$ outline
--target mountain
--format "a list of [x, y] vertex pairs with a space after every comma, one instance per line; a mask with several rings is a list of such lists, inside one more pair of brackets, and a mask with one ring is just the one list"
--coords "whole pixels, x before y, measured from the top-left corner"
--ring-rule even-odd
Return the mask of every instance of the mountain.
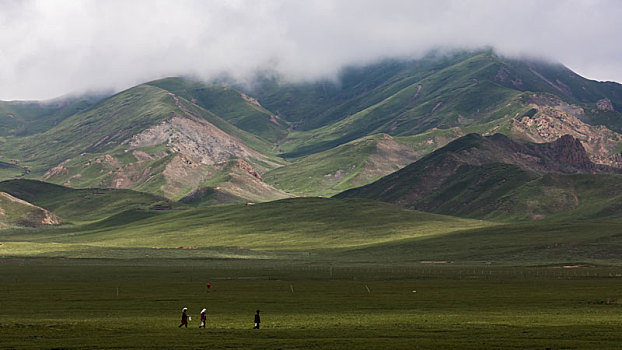
[[[73, 115], [46, 131], [27, 137], [7, 139], [1, 146], [5, 157], [18, 160], [15, 164], [28, 164], [28, 171], [34, 176], [50, 182], [79, 187], [97, 187], [130, 188], [158, 194], [173, 198], [179, 198], [217, 177], [226, 177], [231, 173], [248, 172], [247, 178], [253, 180], [253, 175], [279, 165], [281, 161], [270, 154], [270, 144], [257, 137], [238, 128], [212, 113], [170, 92], [151, 85], [140, 85], [103, 100], [96, 105]], [[275, 189], [266, 189], [262, 200], [288, 197], [285, 193]], [[237, 159], [243, 171], [232, 172], [227, 162]]]
[[500, 134], [486, 137], [476, 134], [470, 134], [454, 141], [406, 167], [371, 184], [339, 193], [336, 198], [350, 198], [355, 197], [379, 200], [414, 209], [459, 216], [500, 220], [558, 218], [600, 218], [622, 215], [622, 182], [622, 170], [592, 163], [580, 141], [568, 135], [554, 142], [541, 144], [518, 142]]
[[172, 77], [142, 84], [112, 96], [79, 97], [52, 104], [32, 102], [0, 102], [0, 174], [0, 179], [30, 178], [78, 188], [93, 187], [123, 188], [152, 193], [200, 206], [218, 203], [267, 201], [294, 196], [328, 196], [373, 182], [468, 134], [493, 135], [499, 133], [524, 143], [551, 143], [568, 134], [578, 141], [593, 164], [622, 168], [622, 84], [588, 81], [559, 64], [533, 60], [504, 58], [488, 50], [447, 54], [434, 53], [417, 60], [386, 60], [369, 65], [345, 68], [336, 80], [292, 83], [268, 72], [261, 73], [253, 84], [242, 86], [231, 82], [206, 83], [186, 78]]
[[594, 82], [581, 77], [561, 65], [531, 60], [517, 60], [504, 58], [489, 51], [439, 56], [432, 55], [415, 61], [386, 61], [375, 65], [344, 70], [337, 83], [328, 81], [312, 84], [283, 84], [276, 79], [266, 79], [253, 91], [262, 105], [273, 111], [282, 119], [293, 123], [294, 129], [279, 145], [284, 157], [299, 157], [323, 151], [368, 135], [384, 133], [394, 136], [410, 136], [437, 130], [455, 130], [463, 135], [473, 132], [484, 134], [502, 133], [543, 142], [559, 137], [555, 129], [582, 139], [596, 158], [605, 159], [619, 152], [622, 102], [622, 84]]
[[228, 85], [207, 84], [189, 79], [175, 78], [168, 78], [147, 83], [150, 85], [159, 87], [212, 112], [240, 129], [246, 131], [271, 143], [276, 143], [287, 135], [290, 123], [281, 119], [273, 113], [263, 107], [255, 98]]

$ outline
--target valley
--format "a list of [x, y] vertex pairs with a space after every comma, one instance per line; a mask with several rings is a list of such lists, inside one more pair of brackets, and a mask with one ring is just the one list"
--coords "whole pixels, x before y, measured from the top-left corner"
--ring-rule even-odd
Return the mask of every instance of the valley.
[[[249, 85], [223, 79], [208, 83], [185, 77], [171, 77], [141, 84], [117, 93], [68, 97], [46, 102], [0, 101], [0, 281], [0, 347], [5, 348], [286, 348], [459, 348], [616, 348], [620, 341], [622, 253], [622, 85], [585, 79], [560, 64], [502, 57], [489, 50], [429, 55], [417, 60], [387, 60], [343, 69], [336, 80], [291, 83], [273, 72], [263, 72]], [[208, 309], [208, 328], [176, 329], [180, 308], [188, 306], [193, 316], [204, 306]], [[264, 312], [261, 332], [252, 333], [250, 318], [258, 307]], [[204, 283], [214, 286], [208, 294]]]

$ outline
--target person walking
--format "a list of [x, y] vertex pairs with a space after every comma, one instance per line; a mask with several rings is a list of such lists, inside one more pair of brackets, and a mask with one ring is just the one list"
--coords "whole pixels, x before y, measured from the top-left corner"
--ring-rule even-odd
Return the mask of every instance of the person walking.
[[254, 316], [254, 325], [253, 329], [259, 329], [260, 327], [260, 310], [256, 310], [256, 312]]
[[199, 328], [205, 328], [206, 318], [206, 310], [205, 308], [201, 310], [200, 317], [200, 321]]
[[187, 314], [187, 308], [184, 307], [182, 310], [181, 323], [178, 327], [180, 328], [183, 326], [188, 327], [188, 318], [189, 318]]

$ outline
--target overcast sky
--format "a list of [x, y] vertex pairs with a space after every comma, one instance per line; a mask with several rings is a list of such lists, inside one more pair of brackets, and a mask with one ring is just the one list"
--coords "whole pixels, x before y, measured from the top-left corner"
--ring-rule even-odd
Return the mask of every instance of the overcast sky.
[[258, 69], [274, 69], [294, 80], [334, 77], [341, 67], [348, 64], [363, 64], [387, 57], [417, 57], [434, 48], [464, 48], [495, 47], [501, 54], [537, 56], [561, 62], [580, 74], [593, 79], [622, 82], [622, 0], [435, 0], [426, 1], [408, 0], [272, 0], [164, 1], [150, 0], [114, 1], [47, 0], [33, 1], [0, 0], [0, 100], [23, 99], [45, 99], [89, 90], [124, 89], [142, 82], [173, 75], [194, 75], [207, 79], [226, 72], [242, 80]]

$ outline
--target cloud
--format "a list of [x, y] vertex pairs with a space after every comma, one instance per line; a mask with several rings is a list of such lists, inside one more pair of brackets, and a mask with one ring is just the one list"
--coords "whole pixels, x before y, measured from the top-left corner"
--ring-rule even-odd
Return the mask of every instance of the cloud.
[[195, 75], [207, 80], [224, 73], [243, 80], [259, 69], [275, 69], [291, 79], [307, 80], [334, 76], [343, 65], [368, 63], [386, 57], [417, 57], [434, 48], [473, 48], [493, 46], [502, 54], [535, 56], [562, 62], [579, 73], [594, 79], [622, 81], [622, 46], [617, 45], [617, 35], [622, 32], [622, 2], [614, 0], [571, 0], [549, 1], [527, 0], [441, 0], [421, 1], [389, 0], [320, 0], [314, 1], [284, 0], [172, 1], [144, 0], [68, 1], [41, 0], [37, 1], [0, 1], [0, 99], [46, 99], [69, 93], [108, 89], [120, 90], [145, 81], [173, 75]]

